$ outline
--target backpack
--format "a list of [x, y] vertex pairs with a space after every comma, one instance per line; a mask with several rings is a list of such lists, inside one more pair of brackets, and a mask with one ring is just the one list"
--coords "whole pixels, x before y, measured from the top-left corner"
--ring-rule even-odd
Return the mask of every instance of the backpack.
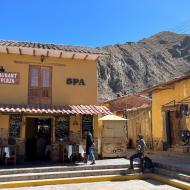
[[144, 168], [145, 168], [149, 169], [154, 167], [154, 165], [152, 161], [149, 157], [145, 156], [144, 159]]

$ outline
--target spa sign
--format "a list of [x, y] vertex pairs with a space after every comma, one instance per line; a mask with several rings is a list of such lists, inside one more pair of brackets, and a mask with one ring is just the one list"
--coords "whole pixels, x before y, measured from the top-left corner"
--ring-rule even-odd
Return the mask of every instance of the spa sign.
[[85, 83], [84, 79], [72, 78], [67, 78], [66, 80], [66, 84], [71, 85], [75, 85], [84, 86], [85, 84]]
[[14, 84], [12, 85], [16, 84], [19, 84], [20, 78], [20, 73], [10, 72], [0, 72], [0, 84]]

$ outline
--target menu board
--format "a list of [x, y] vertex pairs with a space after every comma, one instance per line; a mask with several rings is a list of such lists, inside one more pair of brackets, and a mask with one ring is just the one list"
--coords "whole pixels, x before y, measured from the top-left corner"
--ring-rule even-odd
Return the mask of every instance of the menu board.
[[15, 137], [19, 137], [20, 135], [20, 131], [22, 123], [22, 116], [20, 115], [10, 115], [10, 121], [9, 132], [9, 136]]
[[56, 117], [55, 122], [55, 137], [57, 141], [67, 141], [69, 138], [69, 116], [66, 116], [62, 117]]
[[91, 132], [93, 135], [93, 116], [91, 115], [83, 115], [82, 118], [82, 127], [83, 131], [82, 129], [83, 133], [83, 138], [84, 136], [84, 132], [87, 130]]

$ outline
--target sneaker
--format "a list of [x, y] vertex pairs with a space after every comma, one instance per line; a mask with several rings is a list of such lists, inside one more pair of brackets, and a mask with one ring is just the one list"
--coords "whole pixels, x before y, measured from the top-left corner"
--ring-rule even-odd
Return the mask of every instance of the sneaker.
[[89, 165], [95, 165], [95, 161], [94, 161]]

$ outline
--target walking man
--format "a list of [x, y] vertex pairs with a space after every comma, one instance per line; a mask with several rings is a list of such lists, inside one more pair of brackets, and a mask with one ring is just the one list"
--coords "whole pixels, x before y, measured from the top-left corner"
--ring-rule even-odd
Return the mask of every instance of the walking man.
[[146, 145], [142, 135], [138, 135], [137, 140], [137, 153], [136, 153], [130, 157], [130, 169], [133, 169], [133, 161], [135, 158], [139, 158], [140, 160], [141, 172], [145, 171], [144, 170], [143, 161], [144, 156], [144, 152]]
[[86, 142], [86, 158], [85, 162], [87, 163], [90, 158], [91, 162], [92, 160], [91, 165], [93, 165], [95, 164], [95, 157], [93, 151], [94, 141], [92, 135], [90, 131], [87, 131]]

